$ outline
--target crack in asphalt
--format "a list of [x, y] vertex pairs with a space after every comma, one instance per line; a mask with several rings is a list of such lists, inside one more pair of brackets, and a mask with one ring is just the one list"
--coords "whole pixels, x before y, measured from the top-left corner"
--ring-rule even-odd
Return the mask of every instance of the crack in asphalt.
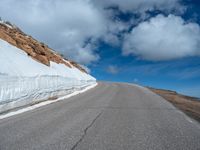
[[102, 112], [100, 112], [89, 125], [85, 128], [83, 133], [81, 137], [75, 144], [71, 149], [71, 150], [75, 150], [75, 149], [83, 140], [87, 133], [88, 129], [92, 127], [96, 120], [101, 116]]

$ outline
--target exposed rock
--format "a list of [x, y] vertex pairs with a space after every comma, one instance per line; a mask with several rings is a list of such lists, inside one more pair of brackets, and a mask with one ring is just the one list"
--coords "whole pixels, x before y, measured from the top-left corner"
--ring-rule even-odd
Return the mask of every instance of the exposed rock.
[[22, 32], [18, 27], [13, 26], [13, 25], [0, 22], [0, 38], [17, 47], [24, 51], [30, 56], [37, 61], [45, 65], [49, 66], [51, 61], [59, 64], [60, 63], [64, 64], [69, 67], [71, 68], [73, 66], [77, 68], [83, 72], [87, 73], [86, 70], [76, 63], [72, 61], [66, 60], [60, 55], [51, 49], [46, 45], [45, 44], [38, 41]]

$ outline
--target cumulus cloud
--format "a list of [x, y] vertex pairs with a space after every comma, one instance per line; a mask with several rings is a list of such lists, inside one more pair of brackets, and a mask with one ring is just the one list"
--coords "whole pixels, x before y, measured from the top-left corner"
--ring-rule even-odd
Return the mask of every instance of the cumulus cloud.
[[[104, 35], [106, 31], [106, 21], [100, 10], [95, 7], [93, 3], [88, 0], [56, 0], [58, 1], [50, 0], [46, 1], [42, 0], [20, 0], [22, 1], [14, 0], [0, 0], [0, 13], [4, 19], [8, 20], [16, 24], [22, 28], [26, 32], [27, 32], [35, 37], [51, 46], [53, 48], [60, 51], [67, 57], [75, 60], [81, 63], [87, 64], [92, 62], [98, 60], [98, 56], [92, 48], [94, 48], [93, 44], [96, 42], [91, 43], [89, 39], [91, 39], [94, 41]], [[89, 41], [89, 43], [86, 42]]]
[[[181, 10], [184, 8], [180, 5], [179, 0], [108, 0], [47, 0], [49, 1], [41, 0], [0, 0], [0, 13], [2, 18], [15, 24], [27, 33], [39, 40], [47, 44], [52, 48], [62, 53], [67, 58], [72, 59], [82, 64], [87, 65], [99, 60], [100, 58], [97, 52], [98, 50], [98, 42], [103, 41], [111, 45], [120, 47], [122, 44], [122, 38], [125, 34], [136, 21], [130, 20], [127, 22], [120, 20], [117, 13], [126, 12], [133, 12], [142, 13], [149, 10], [160, 10], [164, 11]], [[124, 52], [127, 54], [133, 53], [128, 50], [129, 48], [133, 49], [131, 45], [131, 39], [135, 35], [131, 34], [126, 36], [127, 41], [124, 45]], [[118, 7], [119, 11], [117, 12], [113, 9], [106, 9], [110, 7]]]
[[108, 21], [107, 24], [107, 32], [102, 38], [105, 42], [111, 45], [115, 46], [119, 46], [121, 44], [121, 40], [120, 40], [122, 33], [127, 31], [129, 28], [130, 24], [122, 22], [123, 21], [114, 20], [116, 21]]
[[198, 24], [194, 23], [188, 23], [184, 21], [181, 17], [170, 15], [166, 17], [162, 15], [159, 15], [153, 18], [148, 21], [140, 23], [138, 26], [132, 29], [131, 33], [126, 35], [124, 40], [123, 51], [124, 56], [129, 54], [138, 56], [143, 59], [156, 61], [173, 59], [185, 57], [189, 56], [193, 56], [200, 55], [200, 28]]

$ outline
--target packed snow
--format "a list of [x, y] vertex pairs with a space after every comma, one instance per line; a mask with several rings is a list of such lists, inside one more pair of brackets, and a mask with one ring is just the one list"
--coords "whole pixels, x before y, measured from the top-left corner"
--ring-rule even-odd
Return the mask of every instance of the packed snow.
[[69, 98], [82, 93], [95, 87], [96, 85], [97, 87], [97, 83], [90, 86], [87, 86], [87, 87], [81, 90], [76, 91], [72, 93], [56, 99], [52, 101], [53, 100], [49, 100], [47, 101], [41, 102], [32, 106], [24, 107], [24, 108], [13, 111], [8, 112], [10, 113], [0, 114], [0, 119], [8, 118], [9, 117], [19, 114], [32, 110], [33, 110], [42, 106], [43, 106], [53, 103], [60, 101], [65, 100]]
[[7, 110], [22, 106], [27, 105], [41, 101], [46, 100], [53, 97], [57, 97], [72, 93], [72, 92], [83, 89], [96, 83], [96, 79], [74, 67], [70, 68], [62, 64], [58, 64], [54, 62], [50, 62], [50, 67], [38, 62], [30, 57], [23, 51], [19, 49], [0, 39], [0, 65], [1, 63], [0, 70], [0, 112], [7, 111]]

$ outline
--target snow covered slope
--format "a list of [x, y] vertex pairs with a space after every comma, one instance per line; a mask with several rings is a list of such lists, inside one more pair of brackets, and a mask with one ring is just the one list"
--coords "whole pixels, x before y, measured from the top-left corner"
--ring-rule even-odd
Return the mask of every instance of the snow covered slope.
[[54, 98], [56, 97], [65, 95], [74, 91], [79, 90], [96, 83], [96, 79], [72, 65], [71, 65], [69, 61], [62, 59], [71, 66], [69, 67], [62, 63], [58, 63], [51, 61], [49, 66], [45, 65], [29, 56], [26, 52], [12, 45], [6, 41], [0, 39], [0, 112], [2, 112], [18, 107], [31, 104], [36, 102]]
[[70, 68], [63, 64], [58, 64], [54, 62], [51, 62], [49, 67], [43, 64], [38, 62], [30, 57], [23, 51], [19, 49], [0, 39], [0, 64], [3, 64], [0, 69], [0, 73], [5, 75], [14, 76], [29, 76], [29, 77], [46, 75], [53, 76], [60, 76], [64, 77], [73, 78], [81, 80], [95, 80], [93, 77], [88, 74], [82, 72], [78, 69], [74, 67]]

